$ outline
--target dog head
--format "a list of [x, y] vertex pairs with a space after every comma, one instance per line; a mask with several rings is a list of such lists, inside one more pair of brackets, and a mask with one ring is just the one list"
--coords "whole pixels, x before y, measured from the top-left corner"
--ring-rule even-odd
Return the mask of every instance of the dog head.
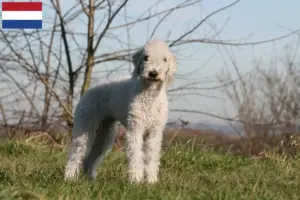
[[176, 58], [169, 48], [169, 47], [164, 41], [160, 40], [149, 40], [143, 48], [139, 50], [132, 56], [132, 60], [134, 65], [134, 70], [132, 74], [133, 77], [141, 77], [147, 85], [151, 85], [159, 83], [165, 82], [169, 85], [173, 80], [175, 74], [177, 70], [177, 60]]

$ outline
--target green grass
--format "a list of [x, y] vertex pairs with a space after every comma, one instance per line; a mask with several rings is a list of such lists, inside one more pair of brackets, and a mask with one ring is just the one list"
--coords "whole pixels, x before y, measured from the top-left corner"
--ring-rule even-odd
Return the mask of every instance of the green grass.
[[126, 174], [126, 161], [124, 153], [112, 151], [99, 168], [97, 180], [93, 181], [86, 180], [82, 176], [76, 183], [67, 183], [63, 181], [63, 172], [66, 156], [65, 150], [52, 147], [35, 146], [15, 141], [0, 140], [0, 199], [106, 199], [113, 200], [128, 199], [132, 200], [141, 199], [164, 199], [177, 200], [202, 199], [206, 200], [217, 199], [239, 200], [244, 199], [300, 199], [300, 154], [293, 158], [287, 158], [272, 156], [265, 158], [249, 158], [218, 154], [206, 148], [196, 152], [187, 146], [183, 147], [177, 146], [172, 147], [163, 153], [159, 184], [153, 185], [133, 185], [128, 182]]

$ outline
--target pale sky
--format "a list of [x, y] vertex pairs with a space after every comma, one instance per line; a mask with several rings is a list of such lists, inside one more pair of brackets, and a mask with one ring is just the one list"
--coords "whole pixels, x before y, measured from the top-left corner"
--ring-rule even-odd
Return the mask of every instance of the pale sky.
[[[198, 29], [192, 36], [192, 38], [206, 38], [218, 40], [229, 40], [233, 42], [251, 42], [275, 38], [287, 34], [300, 28], [299, 20], [300, 18], [300, 0], [294, 0], [285, 1], [279, 0], [242, 0], [238, 4], [226, 10], [219, 13], [211, 18]], [[216, 81], [216, 75], [220, 74], [224, 69], [229, 69], [234, 73], [232, 64], [229, 61], [225, 48], [233, 55], [241, 72], [245, 73], [252, 70], [254, 60], [262, 58], [269, 61], [274, 53], [274, 45], [279, 53], [286, 44], [292, 44], [298, 39], [294, 36], [286, 39], [271, 43], [254, 46], [241, 46], [237, 47], [229, 46], [220, 46], [212, 44], [196, 43], [182, 46], [173, 49], [178, 58], [179, 62], [178, 76], [192, 71], [200, 67], [202, 68], [189, 78], [204, 82], [198, 87], [210, 87], [218, 85]], [[208, 14], [225, 5], [230, 4], [233, 0], [204, 0], [194, 6], [176, 12], [167, 19], [161, 26], [154, 36], [154, 38], [165, 39], [175, 39], [193, 25]], [[183, 98], [170, 103], [170, 108], [185, 109], [194, 109], [218, 115], [225, 116], [225, 111], [232, 116], [234, 115], [234, 110], [228, 101], [200, 96], [191, 96], [193, 97]], [[153, 27], [157, 24], [153, 21], [150, 23], [141, 23], [130, 29], [130, 47], [135, 47], [143, 45], [149, 38], [149, 27]], [[129, 22], [136, 18], [157, 1], [150, 1], [130, 0], [126, 10]], [[180, 117], [193, 122], [202, 121], [214, 122], [219, 120], [202, 115], [182, 113], [171, 113], [169, 117], [174, 118]], [[128, 48], [127, 44], [122, 47], [115, 39], [106, 39], [101, 45], [97, 54]], [[86, 18], [82, 15], [81, 20], [76, 20], [70, 27], [73, 31], [84, 33], [86, 32]], [[154, 7], [152, 12], [166, 9], [172, 5], [175, 5], [182, 1], [170, 0], [164, 0], [158, 7]], [[44, 23], [43, 26], [47, 27], [53, 16], [44, 5], [43, 16]], [[74, 5], [75, 0], [61, 0], [63, 12]], [[224, 98], [226, 97], [216, 90], [201, 90], [200, 93], [208, 95], [213, 95]], [[101, 64], [94, 67], [96, 73], [108, 67], [116, 67], [117, 63], [110, 63], [106, 65]], [[113, 33], [126, 40], [127, 36], [126, 29], [119, 29], [113, 32]], [[113, 26], [125, 23], [124, 14], [124, 10], [119, 17], [114, 21]], [[78, 36], [80, 44], [85, 46], [86, 38]], [[181, 84], [181, 81], [175, 80], [174, 87]], [[223, 27], [221, 33], [216, 36], [216, 32]], [[95, 17], [101, 20], [101, 13]], [[76, 55], [73, 54], [74, 63], [76, 63]], [[215, 30], [210, 29], [215, 24]], [[112, 76], [118, 76], [121, 74], [115, 74]], [[225, 59], [227, 66], [223, 63]]]

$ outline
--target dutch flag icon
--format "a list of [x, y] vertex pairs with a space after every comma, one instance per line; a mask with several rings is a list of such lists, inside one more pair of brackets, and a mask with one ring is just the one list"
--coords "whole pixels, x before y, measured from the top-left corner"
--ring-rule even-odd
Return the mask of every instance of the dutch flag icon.
[[2, 29], [42, 29], [42, 2], [2, 2]]

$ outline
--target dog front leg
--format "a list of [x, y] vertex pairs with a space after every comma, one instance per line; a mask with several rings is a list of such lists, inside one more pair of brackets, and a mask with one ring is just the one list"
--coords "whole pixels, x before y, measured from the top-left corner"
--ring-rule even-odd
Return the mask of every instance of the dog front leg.
[[144, 157], [142, 149], [143, 143], [143, 131], [145, 131], [141, 128], [133, 130], [127, 130], [127, 131], [125, 135], [126, 139], [126, 152], [128, 160], [129, 168], [128, 167], [129, 177], [130, 181], [138, 183], [142, 181], [144, 176]]
[[158, 181], [158, 177], [160, 162], [161, 146], [163, 135], [163, 130], [157, 127], [156, 128], [149, 130], [146, 138], [145, 139], [145, 171], [148, 184], [149, 183], [154, 183]]

